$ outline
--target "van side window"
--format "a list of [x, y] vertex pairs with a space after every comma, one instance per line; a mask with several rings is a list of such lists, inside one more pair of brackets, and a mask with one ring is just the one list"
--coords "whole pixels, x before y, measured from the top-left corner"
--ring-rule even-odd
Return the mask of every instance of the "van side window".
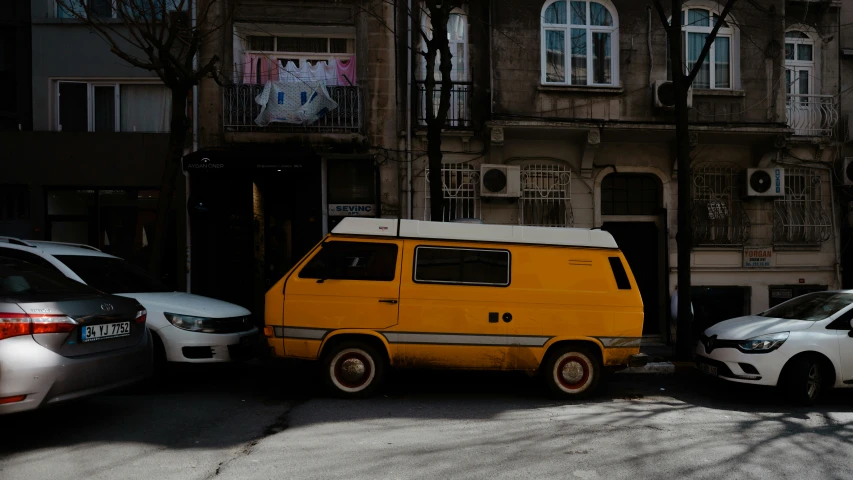
[[390, 281], [395, 279], [398, 248], [396, 244], [334, 241], [325, 243], [320, 250], [299, 273], [299, 278], [334, 280]]
[[621, 260], [619, 257], [609, 257], [610, 265], [617, 284], [617, 288], [621, 290], [631, 290], [631, 285], [627, 275], [627, 273]]
[[414, 281], [418, 283], [437, 283], [494, 286], [508, 286], [510, 282], [510, 252], [505, 250], [472, 249], [418, 246], [415, 250], [415, 258]]

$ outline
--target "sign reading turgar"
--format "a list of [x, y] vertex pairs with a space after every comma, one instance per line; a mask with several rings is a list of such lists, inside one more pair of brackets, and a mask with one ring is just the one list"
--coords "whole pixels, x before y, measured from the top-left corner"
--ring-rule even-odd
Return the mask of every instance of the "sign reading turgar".
[[349, 216], [370, 217], [374, 217], [376, 213], [376, 206], [373, 204], [329, 204], [329, 216]]
[[744, 267], [749, 268], [771, 267], [772, 253], [772, 247], [745, 247], [743, 253]]

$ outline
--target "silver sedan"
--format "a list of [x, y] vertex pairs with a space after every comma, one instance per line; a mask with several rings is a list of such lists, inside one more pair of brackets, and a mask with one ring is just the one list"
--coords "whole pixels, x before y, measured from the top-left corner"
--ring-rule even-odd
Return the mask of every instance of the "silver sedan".
[[24, 411], [83, 397], [134, 383], [150, 376], [152, 365], [152, 343], [146, 325], [146, 311], [136, 300], [109, 295], [27, 263], [0, 257], [0, 414]]

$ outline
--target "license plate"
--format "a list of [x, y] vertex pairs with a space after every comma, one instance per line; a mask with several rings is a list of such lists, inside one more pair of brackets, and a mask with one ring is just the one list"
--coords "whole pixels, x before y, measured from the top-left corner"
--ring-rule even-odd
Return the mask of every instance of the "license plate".
[[708, 365], [700, 362], [699, 365], [700, 371], [701, 371], [709, 375], [716, 376], [717, 376], [717, 367]]
[[119, 323], [104, 324], [98, 325], [84, 326], [82, 330], [82, 341], [87, 342], [106, 339], [126, 336], [130, 335], [130, 322], [121, 322]]

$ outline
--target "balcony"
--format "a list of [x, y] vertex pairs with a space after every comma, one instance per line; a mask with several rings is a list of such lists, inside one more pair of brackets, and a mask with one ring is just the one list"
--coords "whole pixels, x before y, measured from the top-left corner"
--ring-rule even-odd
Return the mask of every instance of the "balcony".
[[[470, 129], [472, 126], [470, 104], [470, 96], [473, 90], [473, 82], [459, 82], [453, 81], [451, 90], [450, 107], [448, 111], [445, 128], [450, 129]], [[427, 95], [425, 82], [419, 80], [416, 84], [418, 100], [417, 109], [417, 120], [419, 126], [426, 126], [427, 110]], [[437, 84], [432, 96], [432, 101], [435, 108], [438, 108], [440, 97], [440, 85]]]
[[362, 123], [362, 110], [360, 87], [356, 86], [326, 86], [329, 96], [339, 105], [315, 122], [308, 124], [271, 123], [266, 126], [260, 126], [254, 122], [262, 110], [262, 105], [255, 102], [255, 98], [264, 90], [264, 84], [235, 84], [222, 87], [223, 103], [223, 127], [226, 132], [258, 132], [281, 133], [358, 133]]
[[796, 136], [831, 137], [840, 118], [834, 96], [830, 95], [812, 95], [788, 94], [786, 104], [787, 123], [794, 131]]

